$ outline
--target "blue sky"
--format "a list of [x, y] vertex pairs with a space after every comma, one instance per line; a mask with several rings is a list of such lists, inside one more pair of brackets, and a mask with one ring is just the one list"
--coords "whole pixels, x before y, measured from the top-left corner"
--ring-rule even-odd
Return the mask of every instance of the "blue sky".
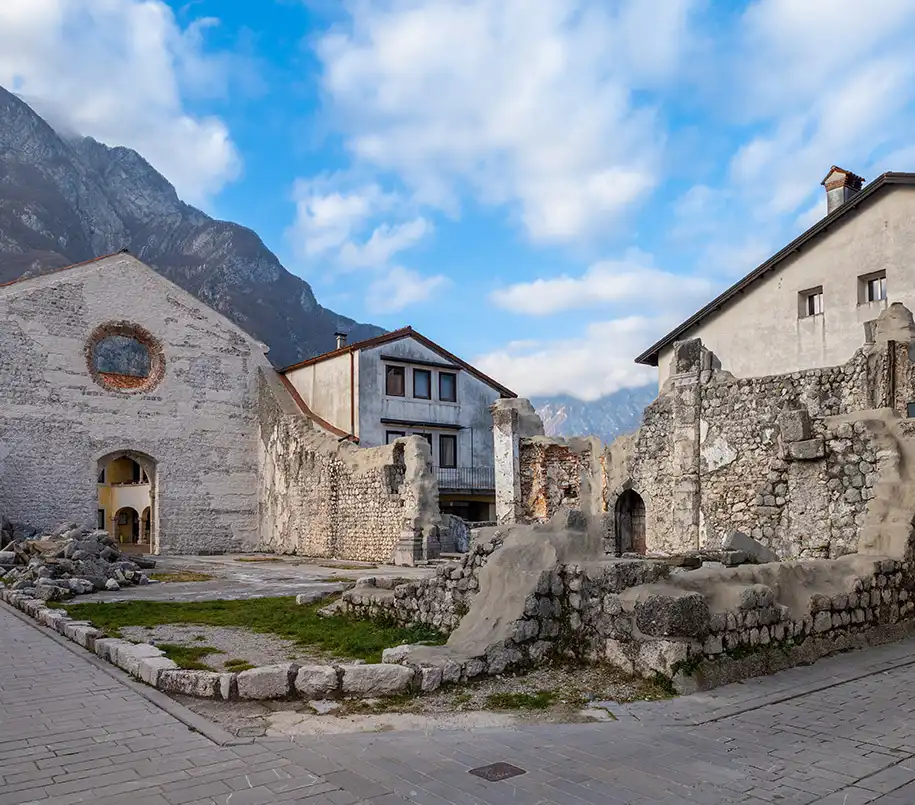
[[653, 380], [653, 373], [631, 362], [634, 356], [825, 213], [821, 180], [834, 162], [872, 179], [884, 170], [915, 170], [915, 51], [915, 1], [843, 0], [360, 0], [174, 0], [8, 0], [0, 5], [0, 84], [18, 91], [58, 125], [136, 149], [173, 182], [186, 201], [255, 229], [291, 271], [309, 280], [323, 305], [391, 329], [409, 323], [525, 395], [567, 393], [587, 400]]

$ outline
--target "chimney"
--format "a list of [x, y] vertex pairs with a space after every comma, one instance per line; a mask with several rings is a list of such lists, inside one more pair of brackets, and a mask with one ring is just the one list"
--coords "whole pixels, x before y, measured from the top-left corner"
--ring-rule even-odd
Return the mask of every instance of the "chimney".
[[827, 215], [833, 212], [844, 204], [860, 191], [864, 180], [859, 176], [836, 166], [832, 166], [828, 174], [821, 183], [825, 188], [827, 196]]
[[341, 332], [337, 332], [334, 334], [336, 341], [336, 349], [340, 349], [346, 346], [347, 340], [347, 335]]

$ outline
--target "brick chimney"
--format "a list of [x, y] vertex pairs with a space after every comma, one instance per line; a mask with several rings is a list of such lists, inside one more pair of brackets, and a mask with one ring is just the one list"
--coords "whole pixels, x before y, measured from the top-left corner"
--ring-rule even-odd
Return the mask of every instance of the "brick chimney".
[[862, 177], [838, 167], [834, 165], [821, 183], [825, 188], [827, 196], [827, 215], [832, 213], [858, 193], [861, 189], [864, 181]]
[[340, 349], [346, 346], [347, 340], [347, 335], [341, 332], [337, 332], [334, 334], [336, 341], [336, 349]]

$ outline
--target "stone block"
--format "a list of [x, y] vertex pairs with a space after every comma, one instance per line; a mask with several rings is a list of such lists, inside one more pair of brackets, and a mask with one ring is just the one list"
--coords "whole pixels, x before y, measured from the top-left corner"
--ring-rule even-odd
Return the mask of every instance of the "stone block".
[[209, 671], [175, 669], [177, 670], [161, 670], [158, 675], [157, 688], [163, 692], [205, 698], [220, 698], [220, 679], [222, 674]]
[[825, 455], [825, 444], [821, 438], [815, 438], [788, 444], [788, 453], [789, 457], [795, 460], [811, 460], [823, 458]]
[[632, 644], [611, 639], [606, 641], [604, 653], [605, 660], [611, 665], [622, 670], [627, 673], [633, 673], [635, 669], [633, 660], [630, 655], [629, 648]]
[[140, 643], [126, 647], [118, 647], [116, 654], [116, 664], [132, 676], [139, 676], [139, 667], [141, 660], [145, 659], [160, 658], [164, 654], [161, 650], [149, 644]]
[[238, 673], [237, 682], [239, 698], [254, 700], [282, 698], [289, 696], [292, 690], [292, 680], [297, 670], [297, 666], [290, 663], [258, 667]]
[[342, 690], [344, 695], [365, 698], [378, 696], [393, 695], [405, 692], [413, 684], [414, 670], [406, 666], [386, 663], [379, 664], [351, 665], [343, 665]]
[[656, 637], [703, 637], [708, 633], [710, 624], [710, 614], [708, 604], [700, 593], [688, 593], [680, 595], [671, 595], [654, 593], [636, 602], [635, 615], [637, 629], [644, 634]]
[[762, 563], [778, 561], [776, 554], [753, 538], [740, 531], [733, 531], [726, 536], [722, 546], [725, 551], [738, 551], [744, 554], [752, 561], [758, 563]]
[[674, 666], [679, 662], [683, 662], [687, 659], [689, 651], [689, 644], [685, 642], [662, 640], [646, 641], [641, 644], [635, 662], [635, 670], [645, 677], [651, 677], [656, 671], [671, 677], [674, 672]]
[[401, 662], [410, 655], [411, 646], [407, 644], [382, 650], [382, 659], [383, 663], [397, 664]]
[[808, 410], [802, 409], [782, 412], [778, 417], [778, 422], [779, 428], [783, 442], [789, 443], [800, 442], [810, 439], [811, 433], [811, 422]]
[[441, 687], [442, 681], [442, 668], [439, 666], [422, 666], [418, 669], [419, 681], [419, 687], [422, 692], [432, 692]]
[[339, 681], [336, 667], [327, 665], [306, 665], [299, 667], [295, 677], [294, 684], [295, 691], [305, 699], [318, 700], [327, 698], [337, 692]]
[[157, 686], [158, 678], [161, 671], [172, 670], [177, 669], [177, 664], [173, 661], [165, 657], [160, 656], [158, 657], [151, 656], [140, 659], [137, 665], [137, 669], [134, 675], [142, 681], [154, 687]]

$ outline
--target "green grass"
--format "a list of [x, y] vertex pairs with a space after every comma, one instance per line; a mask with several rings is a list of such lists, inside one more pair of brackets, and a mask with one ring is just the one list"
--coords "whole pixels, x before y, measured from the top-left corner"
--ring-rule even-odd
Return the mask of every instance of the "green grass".
[[348, 577], [335, 575], [333, 576], [324, 577], [318, 580], [324, 583], [351, 583], [355, 581], [355, 579]]
[[212, 580], [212, 576], [208, 574], [188, 571], [182, 571], [180, 572], [164, 572], [148, 574], [148, 577], [152, 580], [157, 580], [164, 583], [175, 582], [203, 582]]
[[257, 667], [246, 660], [236, 658], [227, 660], [224, 662], [224, 666], [227, 671], [234, 672], [239, 672]]
[[211, 646], [185, 646], [176, 644], [162, 643], [155, 646], [164, 652], [165, 656], [175, 662], [180, 668], [190, 670], [214, 670], [212, 667], [200, 661], [202, 657], [212, 654], [218, 654], [225, 653]]
[[425, 642], [438, 645], [445, 641], [445, 636], [427, 627], [405, 627], [380, 624], [375, 621], [353, 619], [343, 616], [321, 618], [315, 613], [326, 605], [325, 601], [306, 606], [296, 605], [294, 597], [268, 597], [259, 599], [186, 602], [137, 601], [118, 603], [96, 603], [68, 604], [67, 611], [75, 619], [85, 619], [112, 636], [119, 636], [119, 629], [128, 626], [155, 626], [165, 624], [207, 625], [250, 629], [255, 632], [274, 635], [340, 658], [363, 659], [368, 662], [380, 661], [383, 649], [406, 642], [412, 643]]
[[527, 709], [540, 710], [549, 708], [558, 696], [554, 691], [541, 691], [534, 694], [522, 693], [497, 693], [489, 695], [486, 699], [486, 707], [490, 709], [507, 710]]

